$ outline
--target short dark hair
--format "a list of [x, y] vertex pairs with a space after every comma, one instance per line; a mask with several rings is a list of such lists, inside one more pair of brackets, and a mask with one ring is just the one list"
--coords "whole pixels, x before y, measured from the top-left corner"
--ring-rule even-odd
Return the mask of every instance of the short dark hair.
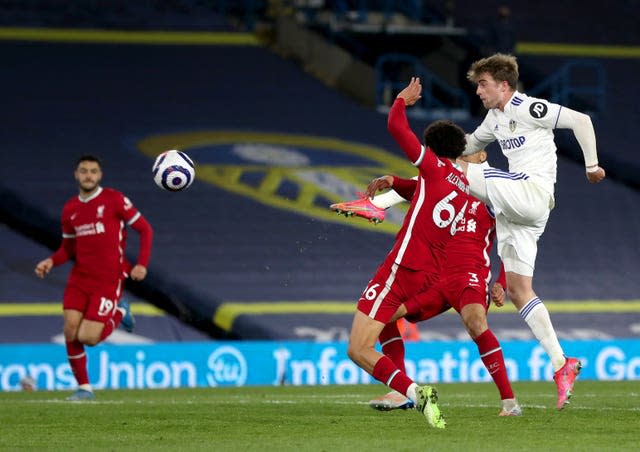
[[466, 138], [464, 130], [452, 121], [448, 120], [437, 120], [429, 125], [424, 132], [424, 144], [432, 150], [437, 156], [451, 159], [455, 159], [461, 156], [466, 146]]
[[76, 164], [76, 169], [80, 164], [81, 162], [88, 161], [97, 163], [101, 170], [102, 168], [102, 163], [100, 159], [96, 156], [91, 154], [83, 154], [77, 159]]

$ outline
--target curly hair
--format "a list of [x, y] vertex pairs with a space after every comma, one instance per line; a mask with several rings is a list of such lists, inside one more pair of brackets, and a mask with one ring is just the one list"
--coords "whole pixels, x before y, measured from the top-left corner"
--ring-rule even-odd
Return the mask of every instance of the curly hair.
[[452, 121], [448, 120], [439, 120], [430, 124], [424, 131], [424, 144], [430, 148], [437, 156], [452, 159], [458, 158], [464, 150], [466, 145], [466, 138], [464, 130]]
[[512, 89], [516, 89], [518, 82], [519, 75], [518, 68], [518, 64], [515, 56], [498, 53], [491, 56], [475, 61], [471, 66], [467, 74], [467, 79], [476, 85], [479, 79], [482, 74], [487, 73], [495, 80], [499, 82], [506, 81]]

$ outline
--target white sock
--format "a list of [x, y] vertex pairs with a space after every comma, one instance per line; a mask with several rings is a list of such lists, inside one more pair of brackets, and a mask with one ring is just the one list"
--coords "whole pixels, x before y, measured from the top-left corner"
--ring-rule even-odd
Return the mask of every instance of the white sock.
[[558, 340], [547, 309], [539, 298], [536, 297], [531, 300], [520, 310], [520, 314], [530, 328], [534, 335], [537, 339], [550, 358], [555, 372], [565, 364], [565, 357], [561, 346]]
[[402, 202], [406, 202], [406, 200], [393, 190], [390, 190], [382, 194], [378, 195], [371, 199], [372, 204], [377, 207], [382, 209], [386, 209]]
[[412, 383], [408, 388], [406, 393], [406, 397], [410, 399], [417, 405], [418, 403], [417, 392], [416, 390], [418, 386], [416, 383]]
[[503, 399], [502, 402], [503, 409], [506, 411], [510, 411], [515, 408], [518, 404], [516, 397], [511, 399]]

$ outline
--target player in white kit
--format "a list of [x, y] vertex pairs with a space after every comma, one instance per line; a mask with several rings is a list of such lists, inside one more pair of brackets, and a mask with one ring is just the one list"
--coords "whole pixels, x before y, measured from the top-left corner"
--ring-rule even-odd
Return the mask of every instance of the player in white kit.
[[568, 403], [575, 379], [582, 366], [578, 359], [565, 357], [546, 308], [534, 291], [532, 286], [538, 240], [544, 230], [551, 210], [554, 206], [554, 185], [556, 181], [557, 161], [553, 130], [557, 128], [572, 129], [584, 155], [586, 175], [589, 182], [596, 183], [604, 180], [605, 172], [598, 164], [595, 133], [589, 116], [554, 103], [528, 96], [516, 90], [519, 75], [516, 58], [510, 55], [496, 54], [472, 63], [467, 78], [477, 86], [476, 93], [489, 111], [480, 126], [468, 136], [465, 154], [471, 154], [497, 140], [503, 153], [508, 158], [509, 172], [474, 164], [463, 164], [470, 186], [471, 194], [490, 205], [496, 214], [496, 228], [499, 254], [506, 270], [508, 295], [550, 358], [555, 372], [554, 379], [558, 388], [557, 408], [561, 409]]

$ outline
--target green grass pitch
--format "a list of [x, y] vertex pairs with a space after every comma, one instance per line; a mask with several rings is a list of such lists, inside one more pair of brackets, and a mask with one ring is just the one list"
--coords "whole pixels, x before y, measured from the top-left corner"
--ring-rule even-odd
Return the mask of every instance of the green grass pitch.
[[499, 396], [493, 384], [438, 384], [440, 405], [448, 424], [445, 430], [432, 429], [416, 410], [385, 412], [377, 412], [367, 406], [367, 400], [387, 392], [383, 385], [294, 387], [258, 387], [191, 389], [98, 391], [95, 402], [64, 402], [67, 392], [32, 392], [0, 393], [0, 450], [71, 450], [264, 451], [273, 452], [296, 451], [417, 451], [610, 450], [638, 450], [640, 419], [640, 381], [610, 382], [578, 381], [571, 405], [561, 412], [555, 410], [555, 386], [548, 382], [534, 383], [520, 382], [513, 385], [525, 413], [519, 418], [501, 418], [497, 416], [500, 408]]

